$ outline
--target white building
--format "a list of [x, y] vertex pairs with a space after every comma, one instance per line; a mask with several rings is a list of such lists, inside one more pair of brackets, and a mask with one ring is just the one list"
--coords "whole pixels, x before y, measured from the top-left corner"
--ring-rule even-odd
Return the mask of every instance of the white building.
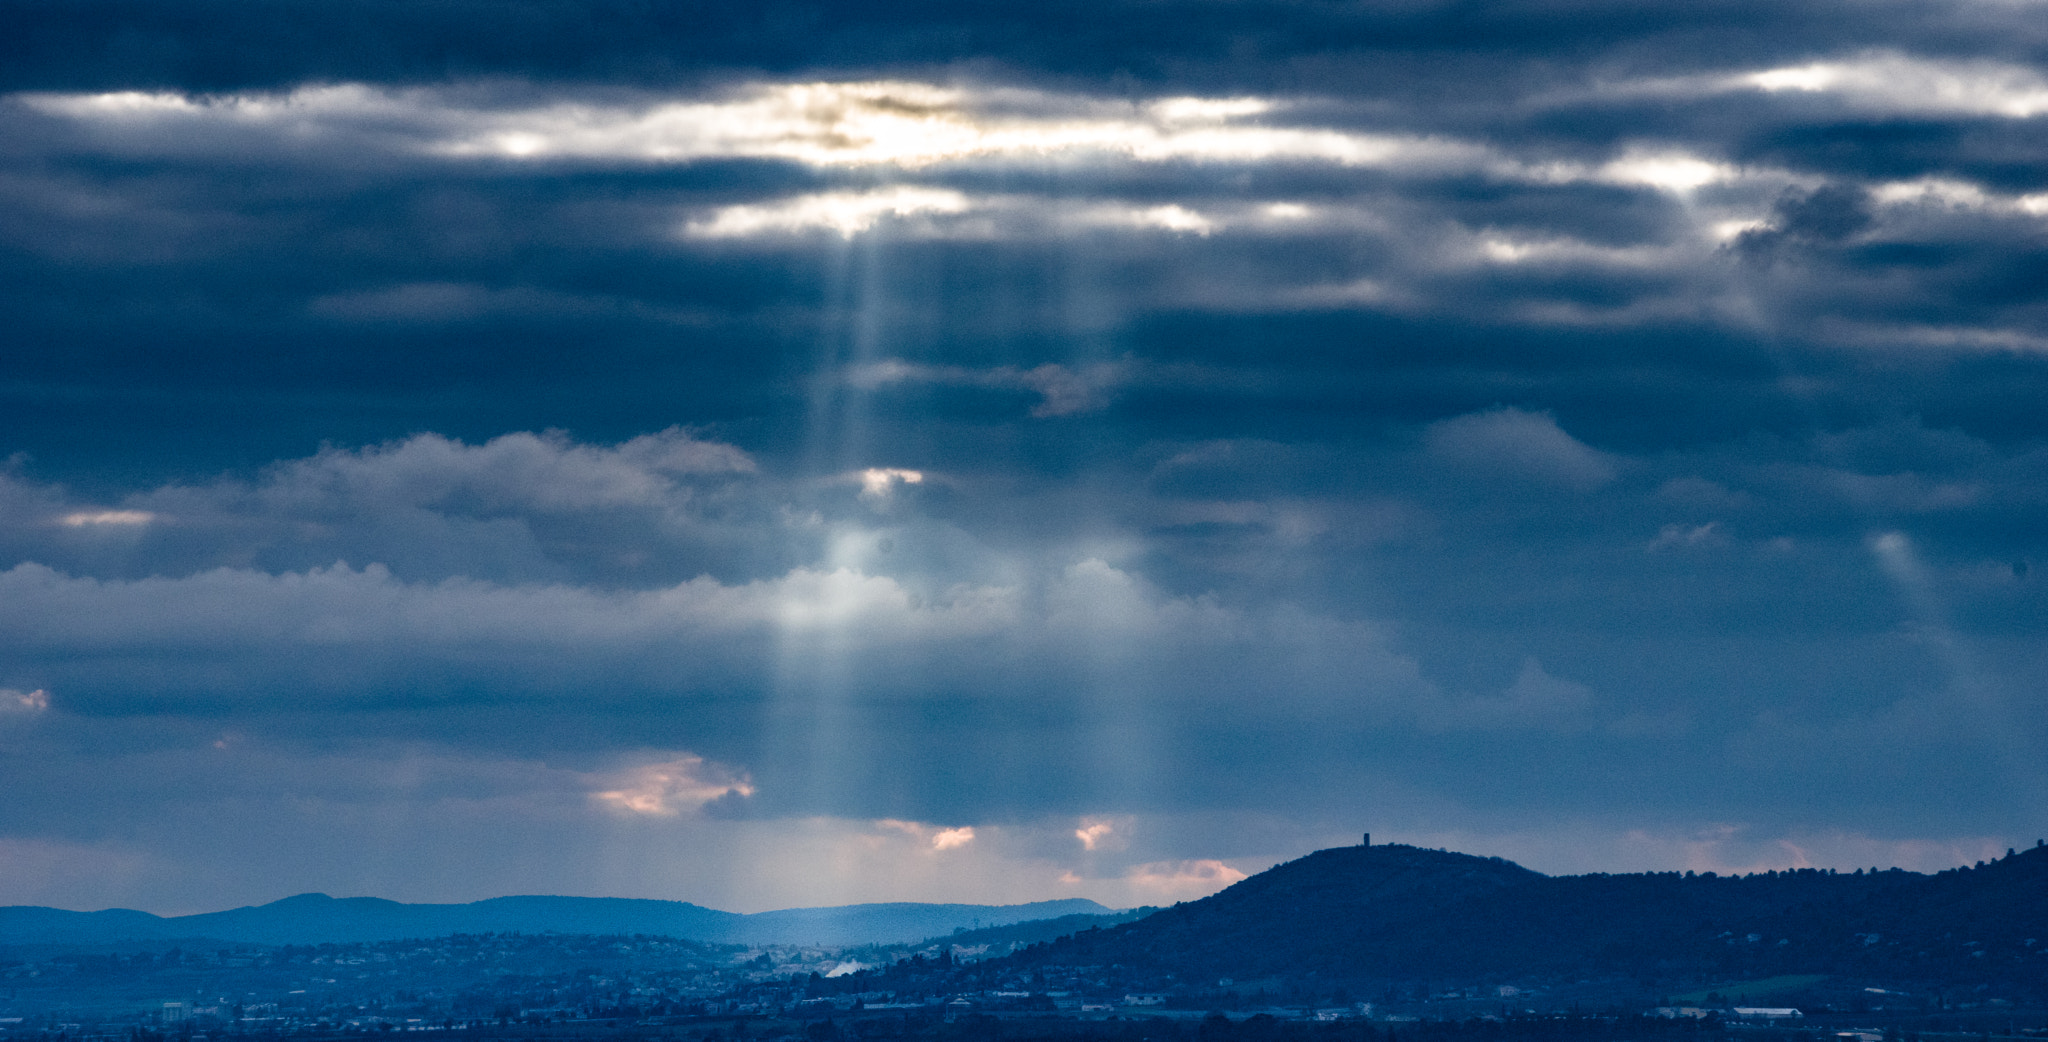
[[1789, 1008], [1735, 1007], [1732, 1012], [1739, 1018], [1746, 1020], [1755, 1020], [1776, 1021], [1802, 1018], [1803, 1014], [1799, 1009]]

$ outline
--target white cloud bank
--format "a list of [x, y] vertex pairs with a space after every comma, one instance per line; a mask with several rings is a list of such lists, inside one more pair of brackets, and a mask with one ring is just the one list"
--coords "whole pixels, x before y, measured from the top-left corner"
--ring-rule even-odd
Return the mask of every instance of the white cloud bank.
[[[1942, 326], [1847, 298], [1871, 273], [1836, 268], [1829, 293], [1809, 296], [1801, 279], [1745, 281], [1729, 254], [1745, 233], [1769, 231], [1774, 201], [1843, 177], [1806, 161], [1739, 162], [1717, 134], [1623, 137], [1563, 151], [1475, 131], [1446, 114], [1441, 132], [1417, 132], [1437, 115], [1410, 100], [1396, 116], [1350, 99], [1308, 96], [1123, 98], [966, 82], [868, 81], [748, 82], [689, 95], [461, 83], [407, 88], [349, 84], [218, 95], [134, 92], [12, 94], [13, 117], [61, 121], [61, 151], [241, 162], [259, 154], [277, 162], [357, 168], [515, 164], [545, 176], [585, 166], [636, 167], [742, 160], [799, 164], [820, 183], [799, 191], [733, 186], [619, 206], [598, 235], [692, 251], [809, 249], [864, 235], [988, 244], [1057, 243], [1083, 234], [1137, 253], [1169, 246], [1195, 263], [1161, 285], [1131, 291], [1149, 307], [1252, 312], [1361, 309], [1420, 315], [1490, 314], [1521, 325], [1596, 329], [1708, 324], [1752, 334], [1760, 322], [1788, 322], [1823, 340], [1867, 349], [1897, 344], [1930, 351], [2039, 350], [2046, 341], [2021, 313]], [[2048, 102], [2048, 80], [2022, 66], [1871, 51], [1677, 77], [1582, 82], [1526, 102], [1530, 112], [1636, 97], [1765, 99], [1796, 120], [1820, 103], [1873, 112], [2033, 120]], [[322, 296], [307, 303], [309, 314], [345, 322], [452, 322], [489, 315], [606, 313], [690, 324], [707, 316], [528, 288], [422, 282]], [[1585, 242], [1563, 226], [1542, 231], [1463, 224], [1417, 185], [1454, 186], [1479, 179], [1538, 195], [1581, 185], [1661, 195], [1660, 214], [1626, 242]], [[2018, 193], [1953, 172], [1887, 181], [1870, 173], [1848, 176], [1874, 203], [1874, 236], [1903, 240], [1959, 234], [1933, 212], [1956, 210], [2033, 235], [2048, 215], [2048, 193]], [[1226, 263], [1205, 274], [1202, 264], [1278, 237], [1340, 243], [1352, 270]], [[1283, 166], [1315, 183], [1292, 197], [1246, 198], [1236, 173]], [[1132, 195], [1102, 178], [1137, 164], [1178, 180], [1174, 192]], [[74, 222], [54, 232], [48, 248], [68, 252], [87, 239]], [[1050, 172], [1067, 187], [1034, 193], [1028, 186]], [[590, 210], [581, 205], [535, 219], [545, 224]], [[179, 220], [204, 223], [205, 202]], [[1044, 416], [1066, 407], [1049, 395]]]
[[1835, 95], [1857, 108], [1892, 113], [1957, 113], [2026, 119], [2048, 112], [2048, 81], [2036, 69], [1986, 60], [1949, 60], [1925, 58], [1894, 51], [1874, 51], [1843, 58], [1816, 61], [1737, 75], [1728, 79], [1729, 86], [1775, 93], [1788, 92]]
[[908, 168], [989, 158], [1044, 160], [1079, 154], [1125, 157], [1144, 162], [1301, 160], [1356, 165], [1430, 163], [1469, 156], [1473, 147], [1422, 137], [1355, 133], [1320, 127], [1268, 126], [1252, 121], [1285, 107], [1277, 100], [1173, 98], [1134, 102], [1032, 91], [899, 81], [754, 83], [714, 99], [647, 99], [637, 102], [564, 101], [531, 105], [489, 98], [473, 88], [395, 90], [355, 84], [301, 88], [290, 92], [201, 96], [172, 93], [34, 94], [20, 97], [39, 111], [114, 131], [192, 128], [235, 134], [286, 134], [301, 140], [368, 139], [386, 149], [455, 158], [567, 159], [674, 163], [717, 158], [781, 159], [822, 167], [894, 166]]
[[[1420, 176], [1477, 175], [1541, 184], [1592, 183], [1643, 186], [1682, 192], [1741, 175], [1735, 166], [1666, 145], [1626, 144], [1613, 156], [1583, 160], [1517, 155], [1487, 144], [1444, 135], [1362, 130], [1343, 121], [1317, 122], [1328, 99], [1271, 97], [1123, 99], [979, 85], [891, 81], [742, 84], [717, 97], [534, 101], [528, 96], [495, 96], [483, 86], [387, 88], [358, 84], [305, 87], [285, 92], [208, 95], [132, 91], [90, 94], [34, 93], [13, 96], [37, 112], [86, 127], [110, 150], [201, 154], [258, 148], [301, 155], [328, 150], [432, 160], [668, 164], [727, 159], [783, 160], [827, 170], [886, 167], [914, 171], [961, 164], [1196, 163], [1235, 165], [1301, 164], [1396, 171]], [[730, 207], [687, 227], [691, 234], [715, 237], [823, 226], [850, 235], [887, 214], [961, 213], [969, 199], [946, 188], [898, 185], [878, 190], [813, 194], [775, 202]], [[1207, 234], [1214, 220], [1175, 202], [1136, 207], [1082, 208], [1069, 220]], [[1267, 205], [1264, 216], [1288, 220], [1299, 202]]]

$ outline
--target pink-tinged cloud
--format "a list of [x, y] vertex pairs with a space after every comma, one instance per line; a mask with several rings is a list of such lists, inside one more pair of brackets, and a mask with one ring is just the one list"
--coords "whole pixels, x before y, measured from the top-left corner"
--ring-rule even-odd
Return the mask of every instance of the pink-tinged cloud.
[[1125, 876], [1134, 890], [1156, 896], [1160, 900], [1185, 900], [1207, 896], [1246, 878], [1246, 874], [1217, 859], [1195, 859], [1191, 860], [1152, 862], [1135, 866]]
[[1075, 830], [1074, 834], [1086, 850], [1094, 851], [1114, 837], [1115, 831], [1114, 826], [1108, 820], [1094, 819], [1085, 823], [1082, 827]]
[[156, 520], [157, 515], [150, 511], [123, 509], [119, 510], [87, 510], [68, 513], [58, 519], [63, 526], [76, 528], [106, 526], [129, 527], [146, 525]]
[[13, 689], [0, 689], [0, 712], [38, 713], [48, 710], [50, 702], [47, 690], [39, 689], [25, 692]]
[[643, 765], [605, 776], [602, 782], [615, 787], [592, 792], [590, 797], [601, 806], [626, 815], [672, 817], [698, 810], [705, 804], [730, 794], [749, 796], [756, 790], [747, 778], [693, 754], [670, 761]]
[[963, 826], [941, 830], [934, 834], [930, 840], [934, 850], [947, 850], [963, 847], [973, 842], [976, 834], [972, 826]]

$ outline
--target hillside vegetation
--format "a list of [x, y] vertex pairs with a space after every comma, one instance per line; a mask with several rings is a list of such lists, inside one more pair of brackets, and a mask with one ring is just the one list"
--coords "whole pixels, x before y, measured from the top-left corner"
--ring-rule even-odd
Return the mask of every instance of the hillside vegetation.
[[1206, 899], [1175, 906], [1128, 925], [1084, 933], [1019, 955], [1031, 963], [1120, 965], [1191, 980], [1274, 976], [1369, 980], [1567, 976], [1752, 979], [1795, 974], [1861, 975], [1900, 980], [2003, 980], [2037, 991], [2048, 977], [2048, 848], [2038, 847], [1985, 864], [1926, 875], [1897, 870], [1848, 873], [1806, 869], [1737, 876], [1685, 873], [1609, 874], [1549, 877], [1502, 860], [1390, 844], [1325, 850], [1261, 873]]

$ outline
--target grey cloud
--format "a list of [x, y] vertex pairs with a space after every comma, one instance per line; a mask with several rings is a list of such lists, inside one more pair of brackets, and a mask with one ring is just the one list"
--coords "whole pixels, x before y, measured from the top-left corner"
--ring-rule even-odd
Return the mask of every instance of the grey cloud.
[[[277, 813], [319, 854], [238, 875], [235, 887], [415, 886], [402, 871], [339, 868], [351, 839], [458, 874], [425, 820], [525, 865], [560, 850], [633, 850], [723, 879], [689, 844], [789, 854], [804, 826], [870, 841], [869, 817], [909, 821], [886, 875], [943, 886], [932, 823], [975, 824], [1006, 872], [1076, 870], [1125, 888], [1140, 864], [1291, 853], [1376, 817], [1414, 836], [1489, 836], [1577, 869], [1756, 857], [1780, 836], [1843, 851], [1938, 859], [2038, 818], [2038, 723], [2012, 712], [2011, 741], [1967, 721], [2042, 683], [2044, 450], [2043, 153], [2035, 132], [2042, 22], [2018, 6], [1926, 4], [1249, 5], [642, 7], [541, 2], [476, 9], [354, 4], [120, 4], [9, 6], [0, 113], [0, 397], [12, 460], [0, 478], [0, 691], [49, 700], [0, 724], [29, 801], [0, 842], [34, 865], [124, 865], [206, 893], [208, 820]], [[695, 756], [757, 789], [708, 817], [621, 818], [585, 790]], [[1085, 815], [1132, 823], [1129, 860], [1057, 861]], [[674, 876], [496, 874], [492, 885], [675, 886]], [[1975, 756], [1968, 806], [1937, 794]], [[1874, 550], [1888, 534], [1913, 553], [1910, 569]], [[699, 791], [685, 770], [650, 799]]]
[[[721, 214], [704, 228], [749, 214], [759, 228], [813, 227], [837, 233], [915, 240], [923, 223], [951, 227], [990, 250], [1018, 250], [1035, 265], [1046, 229], [1083, 219], [1114, 255], [1152, 258], [1158, 233], [1206, 241], [1181, 246], [1176, 264], [1117, 263], [1121, 308], [1266, 311], [1305, 306], [1388, 310], [1436, 318], [1491, 313], [1519, 325], [1635, 329], [1693, 322], [1744, 334], [1759, 320], [1802, 335], [1840, 341], [1839, 325], [1926, 347], [2035, 343], [2040, 321], [2022, 293], [1993, 302], [1971, 286], [1978, 275], [2010, 283], [2025, 260], [2003, 243], [2037, 221], [2015, 199], [1942, 220], [1913, 215], [1895, 199], [1873, 210], [1870, 187], [1781, 165], [1732, 162], [1726, 142], [1590, 141], [1562, 152], [1288, 121], [1286, 98], [1275, 112], [1202, 116], [1199, 129], [1253, 135], [1236, 144], [1192, 136], [1187, 147], [1213, 156], [1138, 197], [1126, 185], [1071, 182], [1061, 195], [988, 194], [973, 169], [936, 170], [914, 185], [811, 187], [807, 194], [663, 186], [639, 176], [638, 199], [592, 233], [609, 249], [647, 250], [689, 224], [686, 213]], [[1005, 119], [1025, 118], [1025, 133], [1063, 142], [1063, 117], [1171, 123], [1171, 98], [1142, 103], [987, 86], [840, 83], [829, 87], [763, 83], [757, 92], [841, 91], [859, 111], [866, 90], [924, 95], [952, 121], [946, 134], [897, 138], [865, 127], [844, 147], [792, 108], [788, 137], [761, 137], [762, 159], [814, 168], [831, 183], [839, 152], [873, 147], [909, 158], [994, 147], [998, 156], [1032, 148], [1005, 141]], [[363, 87], [205, 103], [174, 96], [131, 103], [39, 99], [34, 103], [108, 126], [117, 144], [125, 120], [197, 120], [260, 129], [377, 113], [434, 126], [514, 109], [575, 138], [532, 88], [392, 91]], [[718, 309], [655, 294], [609, 298], [543, 284], [503, 289], [444, 277], [312, 295], [305, 305], [317, 314], [448, 319], [547, 311], [564, 320], [710, 321]], [[722, 132], [751, 101], [710, 92], [691, 98], [588, 103], [620, 120], [620, 162], [641, 163], [642, 137]], [[1226, 170], [1286, 168], [1305, 158], [1332, 168], [1312, 189], [1248, 198]], [[1717, 248], [1725, 234], [1753, 258], [1802, 248], [1806, 270], [1744, 281], [1725, 270]], [[525, 163], [482, 181], [449, 173], [453, 191], [492, 211], [498, 176], [533, 184], [572, 172]], [[574, 244], [575, 207], [554, 202], [531, 227], [501, 234], [516, 242]], [[1902, 295], [1895, 288], [1902, 257], [1932, 258], [1933, 273]], [[463, 161], [408, 143], [391, 146], [413, 163], [438, 168]], [[441, 227], [375, 231], [446, 243], [476, 230]], [[181, 219], [200, 221], [220, 203], [192, 199]], [[668, 242], [660, 248], [689, 255], [722, 246]], [[647, 115], [667, 103], [685, 113], [665, 122]], [[685, 146], [662, 162], [707, 159]], [[768, 252], [813, 251], [815, 244], [791, 241]], [[185, 238], [217, 254], [219, 236]], [[1964, 178], [1957, 191], [2002, 191]], [[49, 242], [91, 242], [51, 230]]]
[[1747, 257], [1767, 261], [1775, 249], [1787, 244], [1837, 244], [1873, 224], [1867, 193], [1855, 186], [1827, 185], [1808, 192], [1791, 191], [1774, 203], [1774, 222], [1764, 228], [1745, 231], [1736, 239], [1735, 248]]
[[1421, 714], [1421, 725], [1430, 730], [1485, 729], [1507, 729], [1519, 732], [1572, 731], [1589, 727], [1589, 714], [1595, 695], [1586, 685], [1550, 675], [1535, 658], [1526, 659], [1512, 684], [1500, 695], [1445, 702], [1430, 707]]
[[409, 576], [436, 578], [457, 575], [536, 579], [583, 575], [628, 582], [660, 581], [695, 563], [704, 570], [709, 549], [751, 541], [759, 553], [773, 553], [755, 536], [742, 536], [735, 520], [756, 521], [769, 507], [744, 491], [757, 472], [754, 459], [734, 446], [695, 439], [677, 428], [606, 446], [579, 444], [558, 433], [502, 435], [474, 446], [433, 434], [355, 450], [329, 449], [309, 458], [275, 464], [256, 480], [227, 479], [157, 488], [109, 504], [72, 502], [61, 490], [17, 480], [7, 490], [12, 522], [5, 536], [22, 556], [110, 576], [257, 563], [269, 568], [302, 569], [346, 558], [396, 567]]
[[1101, 363], [1072, 367], [1048, 363], [1027, 370], [1014, 367], [974, 370], [963, 367], [918, 365], [893, 360], [856, 367], [848, 375], [848, 381], [857, 388], [872, 389], [899, 383], [933, 383], [993, 388], [1027, 390], [1040, 396], [1040, 401], [1029, 410], [1032, 416], [1040, 418], [1058, 417], [1099, 410], [1107, 406], [1116, 386], [1127, 378], [1129, 363]]
[[1553, 417], [1512, 407], [1440, 420], [1427, 429], [1425, 437], [1430, 453], [1448, 463], [1482, 473], [1560, 485], [1583, 490], [1595, 489], [1614, 480], [1618, 471], [1611, 458], [1575, 439], [1558, 426]]
[[[1161, 809], [1184, 806], [1184, 796], [1148, 796], [1088, 753], [1108, 736], [1167, 755], [1243, 714], [1236, 693], [1248, 684], [1278, 684], [1287, 692], [1260, 712], [1255, 726], [1276, 733], [1307, 725], [1356, 729], [1406, 716], [1401, 704], [1429, 686], [1371, 627], [1287, 612], [1246, 613], [1203, 598], [1170, 598], [1100, 561], [1081, 561], [1028, 590], [955, 588], [927, 598], [882, 575], [804, 572], [737, 588], [703, 580], [660, 591], [606, 595], [559, 587], [495, 587], [466, 580], [407, 586], [377, 568], [280, 575], [217, 571], [177, 580], [92, 581], [22, 565], [3, 575], [11, 672], [43, 678], [55, 715], [78, 726], [145, 717], [252, 731], [251, 740], [305, 744], [341, 719], [386, 711], [515, 713], [546, 728], [559, 748], [594, 714], [667, 735], [673, 744], [751, 772], [761, 807], [774, 813], [986, 817], [1019, 813], [1046, 799], [1077, 808], [1130, 799]], [[1012, 765], [1011, 770], [945, 785], [953, 756], [914, 751], [932, 745]], [[1221, 780], [1177, 755], [1152, 764], [1155, 785], [1194, 782], [1204, 792]], [[502, 758], [534, 740], [476, 737], [440, 739]], [[817, 727], [832, 727], [833, 759], [808, 754]], [[944, 717], [929, 714], [933, 698], [952, 706]], [[837, 764], [825, 789], [814, 772]]]
[[[518, 698], [569, 697], [597, 677], [609, 677], [622, 695], [715, 690], [762, 693], [777, 646], [804, 657], [840, 655], [886, 674], [897, 657], [920, 663], [919, 687], [942, 687], [966, 681], [971, 666], [944, 667], [952, 648], [991, 640], [1027, 662], [1062, 644], [1099, 645], [1099, 654], [1144, 665], [1146, 698], [1167, 697], [1175, 682], [1204, 667], [1169, 665], [1172, 656], [1201, 648], [1341, 644], [1357, 666], [1379, 654], [1369, 629], [1305, 617], [1287, 625], [1200, 599], [1168, 598], [1096, 559], [1063, 568], [1033, 589], [956, 586], [925, 596], [886, 575], [799, 569], [774, 580], [730, 586], [706, 578], [650, 591], [605, 592], [565, 586], [498, 586], [466, 579], [407, 585], [378, 565], [275, 575], [227, 568], [183, 577], [117, 581], [74, 578], [31, 564], [0, 573], [12, 595], [6, 621], [21, 668], [38, 659], [63, 707], [117, 714], [137, 698], [145, 705], [271, 704], [273, 690], [293, 690], [308, 706], [330, 699], [370, 704], [408, 688], [420, 698], [485, 698], [494, 690]], [[170, 656], [149, 670], [156, 684], [136, 689], [128, 660], [148, 648]], [[1406, 670], [1390, 657], [1384, 667], [1362, 670], [1362, 695], [1373, 690], [1372, 676], [1398, 676]], [[232, 664], [245, 681], [224, 685], [220, 668]], [[1303, 699], [1337, 698], [1340, 689], [1304, 690]], [[1222, 694], [1206, 686], [1185, 692], [1189, 700]]]
[[684, 324], [703, 323], [705, 314], [687, 309], [662, 309], [637, 302], [519, 288], [502, 289], [472, 284], [446, 283], [410, 283], [382, 289], [335, 294], [312, 299], [307, 310], [320, 317], [368, 323], [440, 323], [470, 321], [491, 317], [542, 318], [630, 317]]
[[[393, 704], [442, 709], [525, 706], [566, 742], [583, 712], [662, 720], [679, 744], [753, 771], [765, 806], [796, 809], [817, 798], [752, 716], [761, 708], [813, 706], [803, 676], [834, 676], [854, 749], [933, 741], [1014, 763], [1019, 754], [979, 728], [1032, 736], [1029, 757], [1067, 757], [1102, 727], [1129, 728], [1174, 755], [1152, 766], [1167, 777], [1216, 755], [1226, 719], [1253, 749], [1305, 725], [1368, 737], [1368, 750], [1421, 727], [1444, 734], [1560, 728], [1594, 742], [1661, 740], [1670, 710], [1623, 699], [1603, 712], [1582, 685], [1525, 662], [1497, 696], [1446, 695], [1425, 665], [1389, 643], [1379, 627], [1282, 608], [1240, 608], [1213, 596], [1173, 597], [1131, 572], [1091, 559], [1053, 569], [1022, 585], [971, 585], [808, 568], [741, 585], [703, 579], [661, 589], [604, 591], [569, 585], [500, 585], [471, 580], [403, 582], [379, 568], [276, 574], [245, 570], [201, 572], [182, 579], [86, 580], [25, 564], [6, 574], [12, 685], [48, 689], [56, 712], [106, 719], [148, 713], [262, 720], [291, 734], [294, 715], [374, 712]], [[1823, 558], [1762, 548], [1716, 573], [1715, 583], [1762, 567], [1750, 591], [1769, 589], [1773, 570], [1830, 568]], [[616, 465], [618, 451], [515, 440], [498, 450], [527, 463], [563, 456]], [[652, 457], [681, 448], [677, 469], [727, 469], [735, 458], [674, 437], [639, 449]], [[420, 450], [426, 465], [494, 470], [493, 453], [439, 442]], [[629, 482], [570, 485], [576, 501], [642, 496], [637, 469]], [[996, 791], [960, 786], [949, 814], [986, 813]], [[321, 473], [380, 466], [381, 455], [315, 457]], [[1078, 809], [1120, 788], [1111, 778], [1057, 796]], [[1287, 693], [1248, 716], [1238, 702], [1243, 690], [1277, 687]], [[1634, 656], [1666, 639], [1623, 627], [1611, 633]], [[945, 696], [957, 723], [926, 718], [926, 698]], [[1618, 677], [1608, 662], [1603, 687], [1660, 683], [1657, 675]], [[1363, 768], [1339, 755], [1303, 769], [1341, 774]], [[1831, 438], [1830, 455], [1856, 443], [1883, 445], [1885, 437]], [[846, 808], [885, 813], [849, 785]], [[560, 492], [530, 498], [521, 509], [552, 510]], [[1733, 693], [1693, 692], [1694, 706], [1729, 699]], [[1425, 663], [1441, 659], [1431, 639], [1420, 639]], [[876, 762], [913, 763], [905, 748]], [[1619, 582], [1640, 569], [1603, 566]], [[1653, 482], [1639, 494], [1660, 503]], [[444, 474], [432, 486], [462, 485]]]

